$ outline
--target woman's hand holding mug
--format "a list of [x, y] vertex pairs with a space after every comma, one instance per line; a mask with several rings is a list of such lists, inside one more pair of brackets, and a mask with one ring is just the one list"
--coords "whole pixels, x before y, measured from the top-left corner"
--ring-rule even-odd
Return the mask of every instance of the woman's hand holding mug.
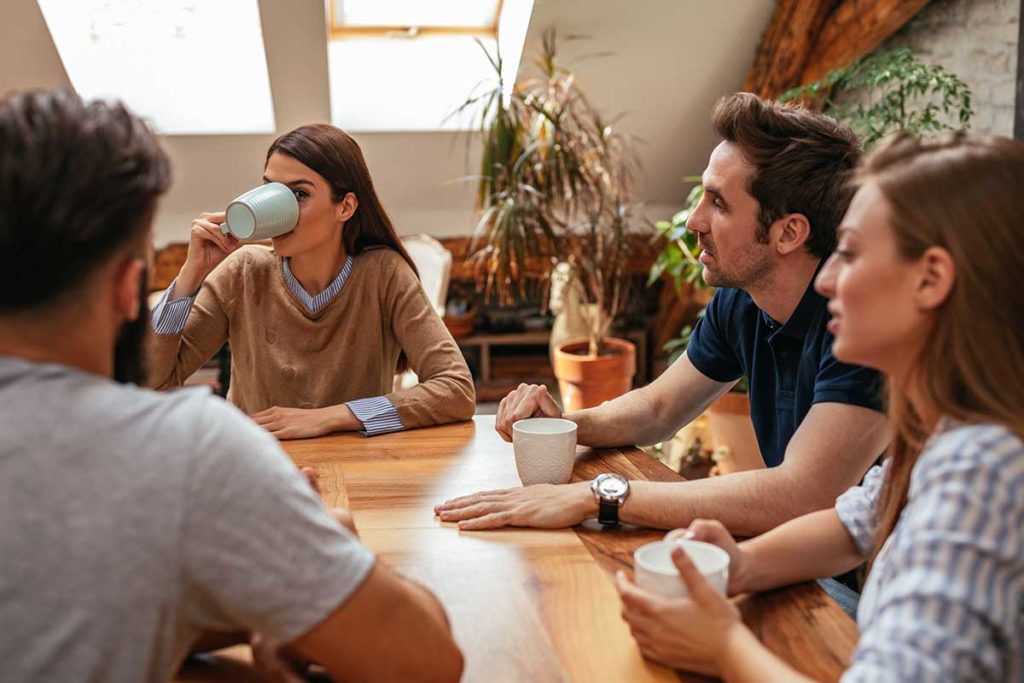
[[225, 212], [209, 213], [205, 212], [192, 221], [187, 257], [175, 284], [175, 296], [191, 296], [197, 292], [206, 278], [226, 257], [240, 246], [241, 242], [234, 235], [222, 233], [221, 226], [225, 219]]

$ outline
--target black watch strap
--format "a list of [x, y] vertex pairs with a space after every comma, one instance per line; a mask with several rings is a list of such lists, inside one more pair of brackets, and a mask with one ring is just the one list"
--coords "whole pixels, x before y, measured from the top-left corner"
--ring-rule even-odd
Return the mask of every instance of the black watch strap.
[[615, 526], [619, 525], [619, 503], [616, 501], [610, 502], [602, 500], [599, 503], [599, 509], [598, 520], [600, 524], [607, 526]]

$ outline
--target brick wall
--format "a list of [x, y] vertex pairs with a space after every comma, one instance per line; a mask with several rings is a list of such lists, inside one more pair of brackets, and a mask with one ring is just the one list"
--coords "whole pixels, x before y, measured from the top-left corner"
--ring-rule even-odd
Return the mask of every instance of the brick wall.
[[913, 20], [879, 48], [909, 47], [921, 61], [939, 64], [956, 74], [971, 86], [975, 112], [971, 128], [978, 132], [1012, 136], [1013, 128], [1021, 0], [932, 0]]

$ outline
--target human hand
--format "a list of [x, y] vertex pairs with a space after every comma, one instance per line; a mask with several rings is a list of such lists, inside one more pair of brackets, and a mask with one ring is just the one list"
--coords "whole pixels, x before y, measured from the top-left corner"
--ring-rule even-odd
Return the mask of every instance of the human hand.
[[515, 421], [532, 417], [549, 417], [560, 418], [563, 414], [561, 409], [550, 394], [545, 386], [520, 384], [518, 388], [510, 393], [500, 401], [495, 420], [495, 429], [506, 442], [512, 442], [512, 426]]
[[686, 528], [678, 529], [668, 532], [665, 537], [665, 541], [684, 540], [692, 540], [706, 542], [719, 547], [726, 551], [730, 559], [727, 592], [730, 596], [745, 592], [748, 578], [749, 566], [749, 559], [747, 555], [722, 523], [716, 520], [696, 519]]
[[306, 675], [310, 668], [311, 662], [300, 656], [281, 642], [258, 633], [251, 635], [250, 644], [252, 651], [254, 667], [263, 680], [273, 683], [304, 683], [308, 680]]
[[689, 598], [665, 598], [639, 588], [631, 577], [621, 570], [616, 574], [616, 586], [622, 601], [622, 618], [626, 621], [643, 656], [677, 669], [684, 669], [712, 676], [719, 674], [728, 642], [738, 631], [746, 628], [741, 621], [739, 610], [713, 587], [695, 566], [680, 546], [673, 550], [672, 558], [689, 593]]
[[331, 513], [339, 524], [348, 530], [358, 538], [359, 534], [352, 516], [348, 511], [342, 508], [330, 508]]
[[190, 296], [196, 293], [210, 272], [242, 244], [231, 234], [224, 235], [220, 226], [225, 220], [225, 212], [204, 213], [192, 221], [187, 256], [176, 282], [175, 295]]
[[591, 492], [589, 481], [563, 485], [539, 484], [520, 488], [486, 491], [449, 500], [434, 507], [434, 512], [444, 522], [457, 522], [460, 530], [477, 530], [511, 526], [542, 528], [563, 528], [572, 526], [597, 513], [597, 505]]
[[341, 428], [339, 417], [341, 410], [338, 406], [312, 409], [290, 408], [275, 406], [268, 409], [249, 415], [254, 421], [280, 440], [307, 438], [319, 436], [335, 431]]
[[322, 492], [319, 483], [317, 472], [315, 468], [310, 466], [304, 466], [299, 468], [300, 472], [307, 481], [317, 496], [321, 496]]
[[[358, 538], [359, 534], [352, 516], [345, 508], [329, 508], [329, 511], [338, 523], [347, 529]], [[300, 472], [310, 485], [314, 492], [318, 497], [322, 497], [322, 491], [320, 487], [316, 469], [309, 466], [300, 467]]]

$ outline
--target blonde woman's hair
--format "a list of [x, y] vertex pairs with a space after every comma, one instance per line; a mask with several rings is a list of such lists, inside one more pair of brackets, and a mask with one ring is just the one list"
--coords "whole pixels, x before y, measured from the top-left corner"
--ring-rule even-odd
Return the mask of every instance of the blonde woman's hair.
[[[903, 133], [889, 140], [866, 159], [857, 180], [876, 184], [891, 207], [892, 227], [899, 252], [907, 260], [917, 259], [933, 245], [947, 250], [955, 263], [955, 282], [946, 300], [936, 312], [933, 328], [906, 381], [918, 386], [934, 412], [965, 423], [993, 423], [1002, 425], [1024, 440], [1024, 294], [1019, 290], [1024, 268], [1024, 143], [1004, 138], [976, 136], [960, 132], [922, 140]], [[879, 531], [872, 561], [895, 526], [906, 501], [912, 471], [931, 429], [908, 401], [905, 387], [889, 382], [888, 399], [893, 432], [888, 473], [882, 489], [878, 514]]]

